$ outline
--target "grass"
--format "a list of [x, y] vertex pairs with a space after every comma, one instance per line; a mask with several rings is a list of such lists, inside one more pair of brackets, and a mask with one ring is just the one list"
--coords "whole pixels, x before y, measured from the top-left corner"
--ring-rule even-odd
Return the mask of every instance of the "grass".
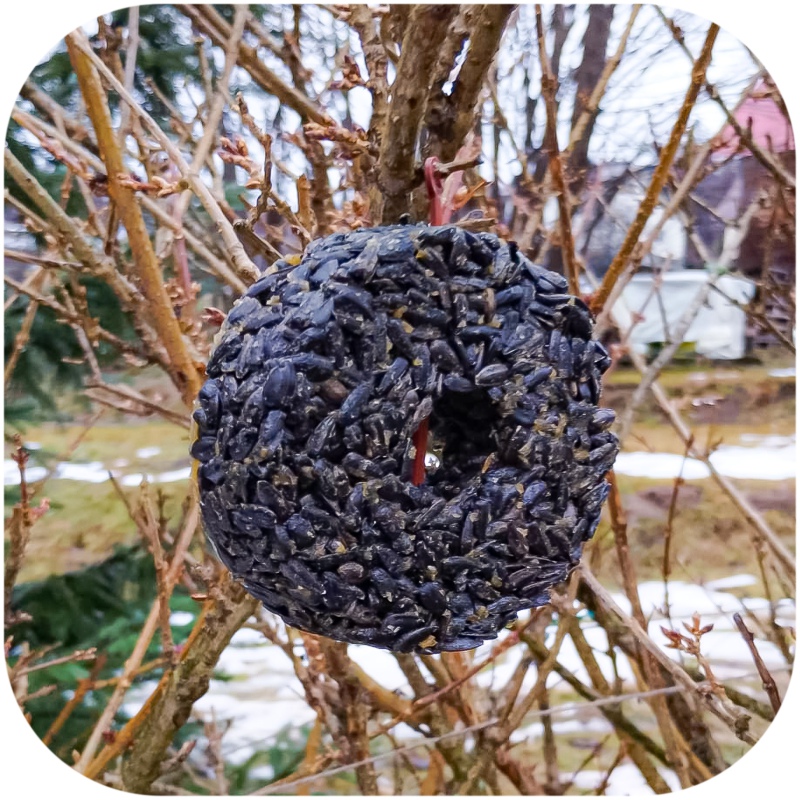
[[[26, 428], [23, 441], [42, 444], [42, 449], [35, 452], [36, 459], [59, 458], [71, 450], [76, 441], [80, 441], [69, 460], [77, 462], [100, 461], [109, 466], [119, 459], [126, 460], [131, 471], [140, 468], [152, 469], [156, 466], [165, 469], [179, 461], [186, 463], [190, 441], [189, 431], [168, 422], [144, 420], [132, 424], [129, 416], [122, 424], [115, 424], [102, 421], [86, 430], [86, 424], [65, 424], [49, 423]], [[136, 451], [150, 447], [158, 447], [161, 451], [157, 457], [141, 459], [136, 456]]]
[[[129, 516], [126, 507], [109, 482], [98, 484], [61, 480], [48, 481], [42, 494], [50, 499], [50, 511], [32, 528], [29, 546], [20, 576], [20, 582], [35, 581], [51, 575], [76, 570], [106, 558], [117, 544], [130, 544], [139, 538], [137, 528]], [[165, 515], [175, 519], [188, 490], [188, 481], [167, 484], [159, 488], [165, 498]], [[134, 488], [122, 489], [133, 502], [139, 489]]]
[[[712, 479], [689, 481], [680, 489], [670, 543], [671, 579], [703, 584], [708, 581], [740, 573], [759, 574], [754, 552], [752, 529], [727, 496]], [[661, 580], [669, 502], [674, 482], [618, 475], [618, 481], [628, 517], [629, 544], [638, 580]], [[771, 502], [775, 507], [762, 512], [767, 521], [789, 547], [793, 547], [795, 535], [795, 481], [769, 482], [752, 480], [735, 483], [757, 507]], [[586, 554], [601, 579], [619, 589], [622, 585], [607, 509]]]
[[[116, 544], [128, 544], [138, 539], [138, 532], [123, 503], [110, 482], [97, 483], [49, 479], [41, 489], [38, 496], [50, 499], [50, 510], [33, 526], [28, 552], [20, 577], [21, 582], [36, 580], [55, 574], [75, 570], [106, 557]], [[74, 463], [100, 462], [107, 467], [122, 467], [121, 460], [125, 460], [124, 473], [160, 473], [188, 464], [189, 432], [175, 425], [151, 421], [130, 425], [98, 424], [86, 431], [85, 425], [47, 424], [26, 429], [24, 441], [40, 444], [42, 448], [32, 451], [35, 464], [52, 467], [81, 439], [68, 461]], [[188, 480], [157, 485], [165, 500], [165, 511], [168, 517], [176, 515], [189, 489]], [[152, 458], [136, 457], [136, 450], [157, 446], [161, 452]], [[6, 517], [18, 493], [12, 488], [6, 492]], [[135, 501], [138, 488], [122, 488], [131, 501]]]

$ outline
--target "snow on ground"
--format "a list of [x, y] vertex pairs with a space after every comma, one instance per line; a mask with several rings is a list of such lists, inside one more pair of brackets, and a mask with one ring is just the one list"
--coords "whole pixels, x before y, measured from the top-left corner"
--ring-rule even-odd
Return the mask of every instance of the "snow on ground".
[[191, 468], [187, 466], [183, 468], [156, 474], [149, 474], [135, 473], [123, 476], [121, 479], [121, 485], [128, 487], [132, 487], [139, 486], [145, 478], [149, 483], [169, 483], [189, 479], [191, 472]]
[[[218, 723], [232, 722], [223, 739], [225, 760], [238, 765], [273, 741], [281, 731], [297, 729], [315, 719], [287, 656], [252, 628], [239, 630], [223, 653], [207, 693], [195, 705], [193, 714], [200, 719], [210, 719], [212, 709]], [[749, 650], [731, 620], [735, 611], [764, 615], [769, 605], [763, 598], [740, 598], [728, 591], [756, 584], [756, 576], [732, 575], [701, 586], [673, 580], [665, 587], [661, 581], [643, 582], [638, 588], [650, 636], [664, 647], [667, 643], [661, 625], [685, 632], [682, 624], [699, 612], [703, 624], [714, 623], [714, 629], [702, 638], [702, 649], [719, 679], [731, 679], [754, 672]], [[796, 437], [743, 434], [739, 445], [723, 445], [710, 456], [715, 469], [730, 477], [769, 480], [793, 479], [796, 475]], [[619, 454], [615, 467], [618, 473], [660, 479], [699, 479], [709, 477], [709, 469], [700, 461], [669, 453], [629, 452]], [[410, 687], [392, 654], [380, 649], [350, 645], [348, 653], [364, 671], [391, 691], [411, 696]], [[604, 675], [611, 681], [617, 676], [632, 685], [634, 677], [630, 662], [619, 652], [611, 659], [605, 631], [588, 617], [582, 620], [582, 629]], [[522, 657], [521, 648], [513, 648], [476, 676], [479, 685], [498, 688], [506, 684]], [[100, 462], [57, 464], [51, 478], [98, 483], [108, 480], [108, 468]], [[634, 765], [622, 764], [613, 773], [606, 793], [619, 795], [651, 793]], [[609, 729], [599, 714], [583, 720], [566, 711], [554, 715], [553, 725], [557, 733], [602, 733]], [[112, 465], [123, 486], [138, 486], [145, 478], [152, 483], [167, 483], [190, 478], [190, 466], [159, 473], [120, 474], [121, 461]], [[583, 681], [590, 680], [571, 638], [563, 639], [558, 661]], [[785, 666], [783, 656], [774, 644], [757, 638], [758, 650], [769, 669]], [[132, 716], [156, 686], [152, 680], [133, 689], [123, 709]], [[777, 602], [778, 625], [796, 626], [796, 604], [787, 598]], [[604, 772], [582, 771], [575, 782], [578, 789], [595, 789], [603, 779]], [[542, 736], [541, 721], [535, 721], [515, 732], [513, 741], [527, 741]], [[4, 485], [19, 485], [19, 473], [15, 461], [4, 460]], [[405, 743], [420, 737], [418, 733], [403, 723], [395, 728], [395, 735]], [[172, 626], [181, 627], [192, 623], [193, 614], [176, 611], [171, 617]], [[32, 464], [25, 473], [31, 483], [47, 476], [46, 468]], [[477, 663], [489, 655], [497, 641], [491, 641], [478, 648], [473, 657]], [[159, 455], [159, 447], [142, 447], [135, 453], [139, 460]], [[526, 673], [521, 691], [529, 691], [537, 681], [534, 667]], [[552, 672], [547, 681], [549, 688], [567, 687], [559, 676]], [[619, 592], [612, 597], [623, 610], [630, 612], [630, 602]], [[673, 789], [679, 789], [674, 773], [664, 772], [663, 777]], [[552, 647], [556, 632], [553, 624], [546, 633], [546, 646]], [[679, 651], [664, 648], [669, 657], [678, 660], [684, 657]], [[259, 776], [270, 781], [269, 766]], [[502, 630], [500, 640], [509, 634]]]
[[[212, 708], [218, 723], [233, 722], [222, 741], [226, 759], [238, 765], [276, 738], [282, 730], [299, 727], [314, 720], [314, 714], [305, 701], [303, 689], [286, 654], [251, 627], [239, 630], [223, 653], [206, 695], [195, 704], [194, 714], [201, 719], [210, 719]], [[734, 575], [702, 586], [674, 580], [668, 583], [669, 616], [667, 620], [663, 583], [658, 581], [642, 582], [638, 588], [650, 635], [676, 661], [686, 656], [666, 647], [667, 640], [661, 630], [661, 625], [685, 632], [682, 622], [690, 622], [693, 613], [700, 613], [703, 625], [713, 621], [714, 629], [702, 638], [702, 649], [718, 679], [735, 679], [754, 672], [751, 654], [733, 622], [732, 613], [748, 609], [762, 616], [769, 605], [761, 598], [739, 598], [720, 589], [753, 585], [753, 575]], [[348, 654], [366, 673], [390, 690], [411, 697], [410, 687], [391, 652], [365, 646], [349, 645]], [[617, 652], [613, 661], [608, 652], [607, 633], [588, 616], [582, 618], [582, 629], [604, 675], [611, 681], [617, 675], [632, 689], [635, 683], [632, 667], [625, 656]], [[565, 708], [552, 715], [555, 733], [606, 733], [609, 727], [598, 712]], [[475, 677], [480, 686], [500, 688], [508, 681], [522, 656], [522, 648], [513, 648]], [[635, 768], [630, 776], [624, 763], [613, 773], [609, 794], [649, 792]], [[563, 639], [558, 661], [584, 682], [590, 680], [570, 636]], [[768, 668], [773, 669], [786, 666], [782, 655], [776, 646], [757, 637], [757, 648]], [[156, 684], [151, 682], [132, 691], [124, 711], [135, 713]], [[535, 720], [515, 733], [513, 741], [531, 741], [543, 735], [541, 721]], [[778, 603], [782, 624], [794, 625], [795, 604], [786, 598]], [[602, 781], [602, 773], [582, 772], [578, 788], [592, 789]], [[403, 723], [393, 731], [400, 741], [409, 742], [419, 738], [419, 733]], [[487, 658], [496, 644], [496, 639], [481, 646], [473, 655], [475, 663]], [[187, 625], [193, 616], [187, 612], [174, 612], [170, 620], [175, 627]], [[531, 689], [536, 681], [536, 668], [530, 668], [523, 680], [522, 694]], [[558, 675], [552, 672], [547, 681], [550, 689], [569, 688]], [[626, 613], [631, 607], [625, 595], [614, 593], [613, 599]], [[552, 648], [557, 627], [551, 624], [546, 633], [546, 645]], [[670, 776], [664, 774], [667, 783], [674, 784]], [[499, 638], [504, 639], [509, 631], [502, 631]], [[756, 625], [747, 624], [757, 634]]]
[[[633, 764], [623, 763], [613, 770], [609, 778], [607, 786], [603, 794], [607, 796], [632, 796], [644, 794], [653, 794], [652, 790], [647, 784], [639, 769]], [[590, 770], [581, 770], [574, 778], [574, 787], [578, 789], [593, 790], [600, 786], [606, 775], [604, 771]], [[681, 790], [680, 782], [673, 771], [660, 768], [659, 773], [673, 792]], [[565, 782], [572, 780], [572, 775], [565, 773], [560, 778]]]
[[[796, 440], [794, 436], [760, 436], [756, 434], [742, 434], [742, 445], [722, 445], [709, 457], [715, 469], [731, 478], [768, 480], [775, 481], [796, 478]], [[620, 474], [655, 479], [674, 479], [680, 475], [687, 480], [696, 480], [710, 477], [710, 470], [703, 462], [674, 453], [636, 451], [619, 453], [615, 465], [615, 471]], [[101, 483], [108, 480], [109, 469], [101, 462], [76, 463], [67, 461], [56, 466], [52, 479], [83, 481], [91, 483]], [[124, 486], [138, 486], [145, 477], [152, 483], [166, 483], [187, 480], [191, 473], [190, 465], [161, 473], [134, 473], [120, 476], [113, 470]], [[8, 458], [4, 463], [4, 485], [19, 485], [19, 472], [15, 462]], [[31, 483], [47, 476], [47, 469], [36, 465], [27, 467], [26, 476]], [[161, 451], [156, 447], [148, 447], [137, 450], [135, 455], [141, 459], [153, 457]], [[124, 466], [115, 461], [114, 467]]]
[[[757, 442], [751, 446], [731, 445], [722, 445], [710, 455], [710, 461], [718, 472], [728, 477], [743, 479], [776, 480], [794, 479], [796, 475], [796, 440], [794, 436], [788, 437], [779, 436], [761, 437], [746, 434], [741, 437], [744, 442]], [[711, 472], [705, 463], [693, 458], [686, 458], [681, 454], [636, 451], [619, 453], [613, 469], [619, 474], [656, 479], [673, 479], [681, 476], [687, 480], [710, 478]]]
[[143, 459], [148, 459], [156, 456], [161, 453], [161, 448], [157, 446], [150, 446], [138, 449], [135, 454], [136, 458]]
[[755, 575], [747, 574], [739, 574], [707, 582], [705, 585], [707, 589], [718, 590], [723, 589], [740, 588], [756, 584], [758, 580]]
[[779, 368], [773, 369], [768, 372], [771, 377], [796, 377], [796, 367], [789, 367], [787, 368]]
[[[20, 481], [19, 469], [17, 463], [10, 459], [4, 460], [4, 486], [15, 485], [19, 485]], [[44, 467], [28, 466], [25, 472], [28, 482], [37, 481], [46, 476], [47, 471]]]
[[[715, 469], [725, 476], [742, 479], [777, 480], [795, 479], [796, 475], [796, 436], [741, 434], [739, 445], [722, 445], [713, 452], [710, 459]], [[636, 451], [620, 453], [614, 465], [617, 473], [631, 476], [672, 480], [680, 475], [687, 480], [696, 480], [710, 477], [710, 471], [704, 462], [675, 453]], [[100, 461], [84, 463], [67, 462], [56, 465], [52, 479], [71, 480], [99, 483], [108, 480], [109, 468]], [[167, 483], [189, 479], [192, 467], [187, 466], [160, 473], [137, 473], [122, 475], [117, 471], [127, 463], [115, 461], [112, 465], [115, 475], [124, 486], [138, 486], [145, 477], [152, 483]], [[19, 485], [19, 471], [14, 460], [6, 459], [4, 463], [4, 485]], [[47, 469], [33, 464], [26, 469], [26, 477], [33, 483], [47, 476]], [[152, 458], [162, 452], [158, 446], [147, 446], [137, 450], [135, 456], [140, 459]], [[425, 459], [432, 464], [437, 457], [428, 453]]]
[[[57, 465], [51, 477], [52, 480], [68, 480], [92, 483], [102, 483], [108, 480], [110, 471], [119, 479], [124, 486], [139, 486], [145, 477], [152, 483], [168, 483], [189, 479], [191, 472], [190, 466], [160, 473], [136, 473], [119, 476], [118, 467], [127, 465], [127, 462], [114, 462], [115, 468], [111, 470], [100, 461], [82, 463], [78, 462], [64, 462]], [[18, 467], [13, 460], [8, 459], [4, 461], [4, 486], [19, 485], [20, 480]], [[25, 473], [27, 482], [34, 482], [47, 477], [48, 469], [40, 466], [28, 466]]]

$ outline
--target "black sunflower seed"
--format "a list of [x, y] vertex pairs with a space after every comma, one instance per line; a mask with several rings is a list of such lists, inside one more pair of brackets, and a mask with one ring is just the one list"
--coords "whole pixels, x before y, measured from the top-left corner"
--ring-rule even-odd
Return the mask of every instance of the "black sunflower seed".
[[[256, 282], [230, 313], [211, 357], [193, 416], [198, 432], [191, 454], [200, 461], [198, 477], [204, 526], [217, 555], [251, 593], [290, 624], [332, 638], [405, 652], [437, 652], [474, 648], [500, 631], [519, 611], [547, 603], [549, 586], [565, 578], [596, 528], [607, 488], [603, 478], [618, 450], [611, 411], [597, 407], [601, 375], [611, 363], [605, 349], [591, 338], [593, 319], [582, 300], [566, 295], [566, 279], [529, 262], [514, 244], [455, 228], [402, 225], [332, 235], [312, 243], [299, 264], [276, 263], [276, 271]], [[429, 425], [428, 447], [437, 450], [438, 467], [428, 469], [421, 486], [410, 482], [417, 454], [411, 440], [424, 421]]]

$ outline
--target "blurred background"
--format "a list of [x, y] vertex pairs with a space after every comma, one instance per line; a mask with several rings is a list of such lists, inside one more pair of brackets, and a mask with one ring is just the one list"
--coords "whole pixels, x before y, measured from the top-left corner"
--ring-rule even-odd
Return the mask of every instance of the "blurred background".
[[[534, 6], [156, 5], [120, 10], [85, 25], [48, 53], [26, 81], [9, 122], [5, 154], [5, 616], [9, 672], [17, 700], [37, 734], [58, 756], [92, 779], [130, 791], [164, 793], [656, 794], [704, 782], [744, 755], [772, 721], [788, 682], [795, 651], [795, 141], [784, 100], [757, 55], [695, 15], [651, 5]], [[604, 519], [585, 552], [584, 566], [545, 608], [521, 616], [514, 631], [472, 653], [417, 657], [340, 645], [291, 630], [232, 587], [204, 547], [190, 475], [191, 407], [218, 324], [248, 284], [279, 257], [299, 257], [308, 241], [333, 232], [395, 221], [401, 212], [429, 218], [421, 164], [437, 156], [456, 224], [513, 239], [531, 259], [565, 275], [597, 312], [597, 331], [615, 360], [605, 379], [603, 403], [616, 410], [622, 446]]]

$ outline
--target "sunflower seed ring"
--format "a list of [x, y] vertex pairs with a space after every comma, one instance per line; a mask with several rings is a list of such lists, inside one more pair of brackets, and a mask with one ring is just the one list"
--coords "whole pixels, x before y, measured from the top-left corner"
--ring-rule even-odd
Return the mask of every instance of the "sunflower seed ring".
[[[548, 603], [550, 587], [564, 580], [580, 559], [583, 543], [594, 534], [608, 487], [604, 478], [618, 452], [613, 412], [598, 406], [601, 376], [611, 363], [605, 349], [592, 338], [593, 319], [583, 301], [568, 294], [565, 278], [531, 263], [514, 246], [490, 234], [466, 232], [454, 226], [405, 225], [338, 233], [311, 243], [299, 264], [280, 261], [235, 304], [218, 336], [194, 414], [198, 432], [191, 453], [199, 461], [198, 476], [204, 530], [220, 559], [253, 595], [292, 626], [334, 639], [400, 651], [429, 653], [473, 648], [492, 638], [521, 611]], [[417, 461], [413, 435], [425, 420], [430, 430], [428, 469], [420, 486], [411, 478]]]

